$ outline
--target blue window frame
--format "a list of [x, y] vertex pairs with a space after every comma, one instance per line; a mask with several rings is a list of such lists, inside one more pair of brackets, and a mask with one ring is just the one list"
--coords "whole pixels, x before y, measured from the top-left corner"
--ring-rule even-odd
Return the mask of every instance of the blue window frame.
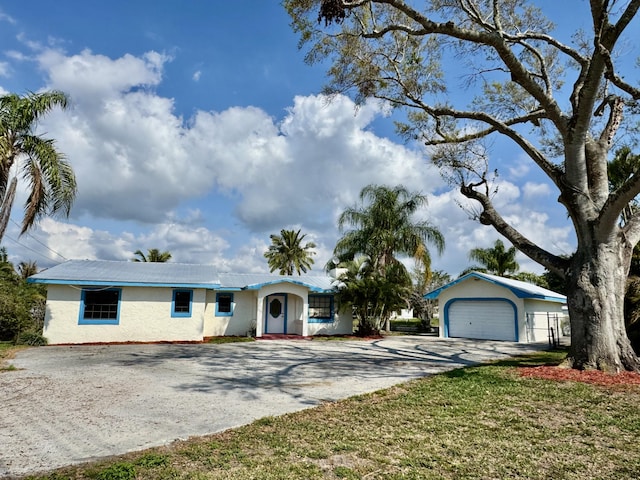
[[224, 292], [216, 293], [216, 303], [215, 316], [233, 316], [234, 306], [233, 297], [234, 299], [233, 293]]
[[118, 325], [119, 321], [121, 294], [121, 289], [113, 288], [105, 289], [83, 289], [81, 295], [81, 301], [79, 319], [79, 325]]
[[334, 319], [334, 299], [332, 295], [308, 295], [309, 306], [308, 323], [333, 323]]
[[193, 290], [177, 290], [177, 289], [173, 291], [171, 317], [191, 317], [192, 313], [192, 308]]

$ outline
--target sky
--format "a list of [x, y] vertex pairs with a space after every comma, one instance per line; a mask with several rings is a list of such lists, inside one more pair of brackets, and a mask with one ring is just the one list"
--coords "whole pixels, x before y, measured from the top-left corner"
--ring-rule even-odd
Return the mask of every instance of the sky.
[[[461, 206], [468, 202], [445, 182], [420, 145], [406, 144], [395, 135], [389, 107], [375, 101], [358, 108], [346, 95], [329, 100], [319, 94], [327, 80], [322, 66], [308, 66], [279, 1], [250, 0], [222, 1], [112, 0], [108, 2], [62, 1], [54, 7], [47, 0], [13, 1], [0, 3], [0, 93], [59, 89], [70, 95], [71, 107], [65, 111], [55, 110], [41, 121], [38, 131], [53, 139], [77, 172], [78, 194], [69, 218], [44, 218], [29, 234], [18, 236], [25, 193], [20, 192], [4, 242], [11, 261], [36, 260], [40, 267], [49, 267], [69, 259], [131, 260], [136, 250], [158, 249], [170, 251], [174, 262], [212, 264], [221, 272], [269, 272], [264, 253], [270, 243], [269, 235], [284, 229], [301, 229], [317, 246], [313, 273], [321, 272], [339, 236], [335, 221], [346, 207], [356, 205], [360, 190], [367, 184], [401, 185], [427, 195], [430, 203], [416, 218], [427, 219], [445, 235], [446, 249], [441, 257], [432, 251], [432, 268], [456, 276], [469, 265], [469, 249], [490, 246], [500, 236], [490, 227], [479, 225]], [[516, 147], [503, 146], [491, 155], [500, 173], [496, 203], [503, 215], [529, 237], [554, 253], [569, 254], [575, 249], [572, 228], [556, 200], [558, 194]], [[541, 273], [542, 268], [520, 255], [521, 269]], [[452, 95], [465, 95], [463, 81], [452, 84]]]

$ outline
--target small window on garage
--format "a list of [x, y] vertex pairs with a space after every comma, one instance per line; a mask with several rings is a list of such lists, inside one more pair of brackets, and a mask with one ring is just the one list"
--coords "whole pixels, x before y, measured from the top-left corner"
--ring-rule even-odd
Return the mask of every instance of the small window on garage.
[[109, 289], [82, 289], [79, 324], [102, 324], [117, 325], [119, 321], [121, 290], [119, 289], [107, 288]]
[[171, 317], [190, 317], [191, 315], [192, 302], [193, 292], [192, 290], [173, 290], [172, 311]]
[[333, 302], [333, 295], [309, 295], [309, 323], [331, 323], [334, 321]]
[[216, 305], [215, 316], [232, 316], [234, 307], [233, 297], [233, 293], [216, 293]]

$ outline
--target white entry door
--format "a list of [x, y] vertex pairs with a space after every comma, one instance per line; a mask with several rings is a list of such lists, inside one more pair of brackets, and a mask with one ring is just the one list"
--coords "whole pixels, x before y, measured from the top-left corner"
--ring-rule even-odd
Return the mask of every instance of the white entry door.
[[266, 320], [266, 329], [265, 333], [272, 334], [282, 334], [286, 333], [286, 306], [285, 295], [272, 295], [267, 297]]

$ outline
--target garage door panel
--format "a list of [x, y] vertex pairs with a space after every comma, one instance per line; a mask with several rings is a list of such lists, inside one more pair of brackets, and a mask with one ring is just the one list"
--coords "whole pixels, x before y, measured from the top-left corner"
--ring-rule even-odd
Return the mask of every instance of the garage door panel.
[[502, 300], [465, 300], [461, 299], [452, 301], [448, 309], [448, 337], [495, 340], [516, 341], [515, 308], [510, 302]]

